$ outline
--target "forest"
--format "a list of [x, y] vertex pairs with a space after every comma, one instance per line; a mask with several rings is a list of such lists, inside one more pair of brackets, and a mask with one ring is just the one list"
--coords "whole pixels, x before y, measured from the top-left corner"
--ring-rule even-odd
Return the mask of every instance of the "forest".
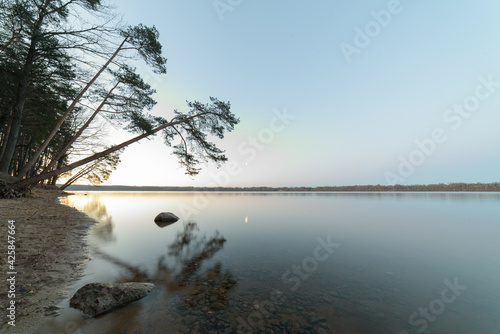
[[[120, 21], [117, 11], [100, 0], [1, 0], [0, 5], [0, 119], [0, 172], [4, 181], [9, 180], [15, 190], [21, 192], [37, 184], [57, 184], [62, 178], [65, 187], [83, 178], [94, 184], [99, 184], [106, 180], [120, 162], [120, 154], [127, 145], [160, 133], [166, 146], [171, 148], [165, 153], [175, 155], [188, 175], [197, 175], [202, 162], [210, 161], [220, 164], [227, 160], [224, 151], [211, 142], [211, 138], [223, 138], [240, 120], [230, 111], [230, 103], [210, 96], [208, 103], [187, 100], [186, 111], [172, 110], [167, 120], [164, 113], [155, 116], [153, 110], [156, 103], [154, 96], [156, 92], [137, 70], [138, 66], [147, 67], [153, 75], [163, 76], [167, 73], [166, 60], [156, 27], [142, 24], [130, 26]], [[129, 132], [130, 139], [120, 143], [108, 143], [107, 132], [110, 127]]]

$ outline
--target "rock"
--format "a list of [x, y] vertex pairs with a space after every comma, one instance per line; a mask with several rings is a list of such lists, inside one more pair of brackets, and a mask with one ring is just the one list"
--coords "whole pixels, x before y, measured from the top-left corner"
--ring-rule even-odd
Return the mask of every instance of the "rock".
[[57, 316], [61, 314], [59, 312], [60, 308], [61, 307], [56, 306], [50, 306], [45, 308], [45, 316]]
[[162, 212], [157, 215], [154, 220], [156, 224], [160, 227], [164, 227], [176, 222], [179, 220], [179, 217], [170, 212]]
[[70, 300], [70, 306], [77, 309], [90, 316], [97, 316], [123, 306], [147, 296], [154, 288], [154, 284], [148, 283], [136, 283], [91, 283], [84, 286], [78, 290]]
[[225, 308], [225, 305], [222, 303], [217, 301], [217, 302], [211, 304], [210, 307], [211, 309], [216, 311], [221, 310]]
[[316, 316], [311, 316], [309, 317], [308, 318], [308, 323], [313, 325], [318, 323], [321, 320]]

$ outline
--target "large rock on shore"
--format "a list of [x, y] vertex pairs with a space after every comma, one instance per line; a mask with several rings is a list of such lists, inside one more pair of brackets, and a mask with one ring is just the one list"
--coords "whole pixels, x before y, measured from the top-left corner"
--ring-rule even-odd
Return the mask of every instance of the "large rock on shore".
[[153, 290], [155, 284], [147, 283], [140, 283], [132, 282], [130, 283], [91, 283], [84, 286], [78, 290], [70, 300], [70, 306], [79, 310], [88, 315], [93, 317], [108, 312], [117, 308], [122, 307], [146, 296]]
[[162, 212], [156, 216], [154, 220], [156, 224], [160, 227], [164, 227], [176, 222], [179, 220], [179, 217], [178, 217], [174, 214], [170, 212]]

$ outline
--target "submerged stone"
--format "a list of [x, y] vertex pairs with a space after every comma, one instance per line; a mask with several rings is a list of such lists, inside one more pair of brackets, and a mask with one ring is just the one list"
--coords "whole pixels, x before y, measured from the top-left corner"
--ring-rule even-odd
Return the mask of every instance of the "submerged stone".
[[93, 317], [113, 310], [117, 308], [125, 306], [148, 295], [156, 285], [149, 283], [140, 283], [132, 282], [130, 283], [91, 283], [84, 286], [78, 290], [70, 300], [70, 306], [81, 311], [85, 314], [89, 315]]

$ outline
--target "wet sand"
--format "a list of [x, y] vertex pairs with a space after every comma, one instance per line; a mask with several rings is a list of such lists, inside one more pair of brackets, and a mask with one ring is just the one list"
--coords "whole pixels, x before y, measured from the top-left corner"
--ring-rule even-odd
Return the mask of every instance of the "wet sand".
[[[57, 314], [56, 305], [65, 298], [67, 286], [82, 276], [84, 267], [89, 258], [89, 249], [87, 243], [87, 236], [90, 229], [96, 222], [83, 213], [73, 208], [61, 204], [67, 194], [54, 189], [35, 188], [30, 198], [0, 199], [0, 216], [2, 220], [0, 227], [0, 242], [2, 250], [0, 257], [0, 296], [1, 316], [0, 333], [32, 333], [42, 324]], [[8, 248], [9, 220], [15, 220], [15, 257], [14, 270], [11, 270], [7, 254]], [[12, 300], [15, 300], [15, 327], [8, 324], [7, 312]], [[9, 294], [11, 282], [7, 280], [13, 276], [15, 280], [15, 297], [10, 299]], [[7, 273], [12, 271], [17, 274], [11, 275]]]

